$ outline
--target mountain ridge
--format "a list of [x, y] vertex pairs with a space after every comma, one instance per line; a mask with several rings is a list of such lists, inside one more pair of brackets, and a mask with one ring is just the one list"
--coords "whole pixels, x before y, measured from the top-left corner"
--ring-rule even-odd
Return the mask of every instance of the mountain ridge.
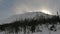
[[[0, 23], [4, 24], [5, 23], [10, 23], [14, 21], [22, 19], [22, 20], [26, 18], [29, 18], [30, 19], [34, 17], [37, 18], [38, 17], [45, 16], [47, 19], [49, 17], [50, 19], [53, 15], [46, 14], [41, 12], [26, 12], [28, 13], [20, 14], [19, 14], [11, 16], [5, 20], [4, 20]], [[39, 15], [41, 16], [38, 16]]]

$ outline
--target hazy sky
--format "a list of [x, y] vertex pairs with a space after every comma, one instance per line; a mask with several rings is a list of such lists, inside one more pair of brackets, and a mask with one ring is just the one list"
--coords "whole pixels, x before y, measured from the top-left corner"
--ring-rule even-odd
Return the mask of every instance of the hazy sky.
[[8, 17], [15, 14], [19, 14], [31, 11], [44, 9], [45, 11], [45, 9], [50, 11], [50, 13], [55, 14], [56, 14], [56, 12], [57, 10], [60, 14], [60, 0], [0, 0], [0, 20]]

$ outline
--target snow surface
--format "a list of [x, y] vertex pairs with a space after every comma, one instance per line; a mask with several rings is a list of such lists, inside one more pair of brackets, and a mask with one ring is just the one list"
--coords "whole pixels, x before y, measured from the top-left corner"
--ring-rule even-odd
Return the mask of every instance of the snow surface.
[[[29, 33], [30, 34], [60, 34], [60, 25], [58, 24], [56, 28], [57, 28], [57, 29], [56, 33], [55, 31], [51, 31], [46, 28], [45, 25], [39, 26], [40, 30], [42, 30], [42, 32], [37, 32], [31, 33], [31, 31], [29, 31]], [[24, 34], [23, 30], [22, 32], [18, 32], [18, 34]], [[4, 34], [6, 32], [0, 32], [0, 34]], [[26, 32], [26, 34], [28, 34], [27, 31], [28, 33], [28, 29]], [[42, 26], [43, 28], [44, 29], [41, 28]], [[49, 27], [51, 26], [50, 24]], [[11, 34], [13, 34], [12, 32]]]
[[[49, 15], [41, 12], [28, 12], [23, 14], [14, 15], [7, 18], [3, 20], [0, 20], [0, 24], [10, 23], [16, 20], [22, 20], [26, 18], [29, 18], [30, 19], [34, 17], [36, 18], [40, 16], [41, 17], [41, 16], [45, 16], [46, 18], [49, 17], [50, 18], [52, 17], [52, 15]], [[39, 16], [37, 16], [38, 14]], [[37, 16], [37, 17], [36, 16]]]
[[[20, 17], [20, 19], [24, 18], [22, 19], [26, 18], [29, 18], [36, 17], [36, 15], [37, 13], [41, 16], [42, 15], [47, 17], [45, 18], [49, 17], [53, 17], [51, 16], [40, 12], [35, 13], [37, 12], [32, 12], [33, 13], [28, 13], [19, 15], [15, 15], [8, 18], [2, 21], [0, 21], [0, 24], [7, 23], [9, 23], [16, 20], [17, 19], [18, 21]], [[51, 25], [50, 24], [48, 28], [46, 27], [45, 26], [45, 25], [40, 26], [38, 25], [40, 30], [42, 30], [42, 32], [34, 32], [33, 34], [60, 34], [60, 25], [58, 24], [56, 28], [58, 30], [56, 32], [48, 30], [48, 29]], [[4, 31], [2, 32], [0, 32], [0, 34], [4, 34], [6, 32]], [[19, 32], [19, 34], [24, 34], [23, 30], [22, 32]], [[30, 33], [28, 34], [32, 34], [30, 30]], [[37, 27], [36, 26], [36, 28], [37, 28]], [[27, 31], [28, 33], [28, 30]], [[26, 34], [27, 34], [27, 33], [26, 32]]]

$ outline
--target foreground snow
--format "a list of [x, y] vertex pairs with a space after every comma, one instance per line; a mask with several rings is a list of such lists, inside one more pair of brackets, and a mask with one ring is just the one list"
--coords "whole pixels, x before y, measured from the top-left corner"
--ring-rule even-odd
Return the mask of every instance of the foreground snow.
[[[30, 34], [60, 34], [60, 25], [58, 24], [56, 28], [58, 30], [56, 31], [51, 31], [46, 28], [44, 24], [43, 26], [43, 30], [41, 27], [42, 26], [38, 26], [40, 27], [40, 30], [42, 30], [42, 32], [37, 32], [31, 33], [31, 31], [29, 31], [29, 33]], [[18, 32], [18, 34], [24, 34], [23, 30], [22, 32]], [[6, 32], [0, 32], [0, 34], [4, 34]], [[28, 33], [28, 29], [26, 32], [26, 34], [28, 34], [27, 31]], [[51, 26], [50, 24], [49, 27]], [[13, 33], [12, 32], [12, 34], [13, 34]]]

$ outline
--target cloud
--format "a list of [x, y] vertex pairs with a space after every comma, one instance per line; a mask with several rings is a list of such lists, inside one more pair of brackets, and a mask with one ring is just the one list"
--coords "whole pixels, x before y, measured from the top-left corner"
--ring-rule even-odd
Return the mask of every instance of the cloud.
[[45, 9], [49, 9], [49, 5], [48, 5], [50, 1], [51, 0], [17, 0], [14, 7], [13, 6], [13, 11], [18, 14], [21, 13], [32, 11], [36, 10]]
[[0, 0], [1, 1], [3, 0]]
[[[0, 16], [1, 20], [3, 16], [3, 18], [14, 14], [18, 14], [21, 13], [19, 14], [32, 11], [36, 10], [45, 9], [47, 9], [51, 11], [49, 12], [53, 12], [51, 13], [56, 14], [56, 10], [57, 11], [60, 11], [59, 8], [60, 10], [60, 0], [0, 0], [0, 14], [1, 18]], [[58, 9], [57, 10], [57, 8], [58, 8]], [[60, 13], [60, 12], [59, 12], [59, 13]]]
[[0, 20], [6, 18], [11, 15], [13, 15], [12, 7], [14, 3], [13, 0], [0, 0]]
[[[14, 0], [16, 1], [15, 4], [13, 8], [15, 8], [12, 10], [16, 12], [14, 13], [22, 13], [28, 11], [38, 10], [43, 9], [47, 9], [51, 11], [49, 12], [53, 12], [51, 13], [56, 14], [56, 10], [57, 11], [60, 11], [60, 10], [59, 10], [60, 8], [59, 8], [60, 4], [59, 5], [60, 1], [59, 3], [60, 0]], [[57, 9], [58, 7], [58, 10]]]

